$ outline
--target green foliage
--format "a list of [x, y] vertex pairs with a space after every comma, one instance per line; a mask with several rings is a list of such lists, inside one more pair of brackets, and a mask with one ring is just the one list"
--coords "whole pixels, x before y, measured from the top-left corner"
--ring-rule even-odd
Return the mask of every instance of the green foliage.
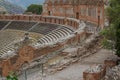
[[113, 43], [110, 41], [106, 39], [103, 39], [102, 43], [103, 47], [110, 50], [113, 49]]
[[101, 36], [102, 34], [104, 38], [102, 42], [102, 43], [104, 47], [105, 48], [115, 50], [117, 55], [120, 56], [120, 0], [110, 0], [110, 5], [106, 10], [106, 15], [107, 15], [110, 22], [110, 27], [105, 29], [101, 32]]
[[117, 38], [116, 39], [116, 53], [120, 58], [120, 23], [118, 23], [116, 33]]
[[116, 39], [116, 29], [111, 25], [110, 27], [105, 29], [100, 32], [101, 36], [102, 34], [104, 38], [102, 42], [103, 47], [107, 49], [113, 50], [113, 49], [115, 46], [116, 41], [115, 43]]
[[107, 40], [115, 41], [116, 39], [116, 27], [115, 29], [114, 24], [111, 24], [109, 28], [106, 28], [99, 33], [105, 37], [103, 38], [109, 39]]
[[32, 4], [29, 6], [28, 7], [26, 11], [27, 12], [31, 12], [35, 14], [41, 14], [43, 10], [42, 5]]
[[107, 8], [106, 13], [108, 17], [109, 15], [109, 18], [110, 22], [115, 23], [117, 21], [119, 21], [120, 23], [120, 0], [110, 0], [110, 6]]
[[15, 73], [11, 72], [10, 75], [7, 76], [7, 80], [18, 80], [17, 75], [16, 77]]

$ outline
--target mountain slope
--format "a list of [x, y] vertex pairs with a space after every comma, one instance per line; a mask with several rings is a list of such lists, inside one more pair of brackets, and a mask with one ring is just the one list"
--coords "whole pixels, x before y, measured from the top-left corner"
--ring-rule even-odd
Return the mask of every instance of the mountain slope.
[[14, 4], [8, 1], [4, 0], [0, 0], [0, 6], [4, 7], [8, 12], [8, 13], [15, 14], [20, 14], [24, 12], [25, 10], [21, 7]]
[[6, 9], [4, 7], [0, 6], [0, 14], [8, 13]]
[[31, 4], [44, 4], [42, 3], [46, 0], [6, 0], [12, 3], [23, 7], [26, 8]]

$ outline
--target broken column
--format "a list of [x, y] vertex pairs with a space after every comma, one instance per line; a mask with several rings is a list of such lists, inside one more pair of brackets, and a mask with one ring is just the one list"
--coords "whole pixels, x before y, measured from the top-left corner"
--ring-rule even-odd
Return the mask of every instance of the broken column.
[[106, 69], [109, 68], [111, 68], [117, 65], [117, 60], [115, 59], [108, 59], [104, 61], [104, 62]]
[[99, 80], [103, 78], [105, 74], [105, 68], [101, 65], [98, 65], [91, 67], [85, 71], [83, 73], [83, 80]]

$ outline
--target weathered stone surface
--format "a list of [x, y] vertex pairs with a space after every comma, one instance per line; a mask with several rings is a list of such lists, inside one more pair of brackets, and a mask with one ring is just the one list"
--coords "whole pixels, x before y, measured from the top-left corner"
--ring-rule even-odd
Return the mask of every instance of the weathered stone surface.
[[102, 71], [104, 69], [102, 65], [95, 65], [97, 66], [90, 67], [90, 68], [86, 70], [86, 72], [91, 73], [96, 73]]
[[111, 59], [109, 60], [110, 59], [104, 61], [104, 62], [106, 69], [111, 68], [115, 66], [116, 66], [117, 62], [116, 60]]
[[107, 70], [106, 75], [103, 80], [120, 80], [120, 65], [116, 66], [112, 68]]
[[83, 76], [84, 80], [99, 80], [103, 78], [105, 74], [105, 69], [103, 65], [97, 65], [93, 66], [88, 69], [84, 72], [83, 71]]

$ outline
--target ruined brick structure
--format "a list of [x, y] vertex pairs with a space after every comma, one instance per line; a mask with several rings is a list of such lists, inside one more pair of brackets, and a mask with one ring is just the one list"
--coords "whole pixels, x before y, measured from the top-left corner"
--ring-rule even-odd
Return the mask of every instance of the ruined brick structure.
[[[30, 63], [33, 60], [41, 56], [42, 55], [48, 54], [60, 49], [65, 47], [66, 45], [70, 45], [74, 43], [79, 43], [82, 38], [82, 37], [86, 36], [86, 32], [82, 31], [84, 32], [79, 33], [75, 33], [75, 36], [74, 36], [69, 39], [68, 39], [64, 42], [60, 42], [55, 44], [55, 46], [51, 47], [53, 46], [47, 46], [42, 48], [38, 48], [36, 49], [35, 47], [31, 46], [27, 46], [27, 45], [22, 47], [22, 48], [19, 49], [15, 56], [10, 57], [8, 56], [9, 57], [5, 59], [1, 59], [0, 61], [1, 65], [0, 63], [0, 67], [2, 74], [2, 76], [6, 76], [10, 73], [8, 72], [14, 71], [18, 71], [20, 70], [22, 65], [26, 63]], [[76, 30], [79, 28], [79, 20], [70, 18], [58, 17], [51, 17], [47, 16], [49, 17], [34, 15], [35, 16], [21, 15], [0, 15], [0, 20], [4, 21], [8, 20], [6, 21], [28, 21], [32, 22], [33, 21], [40, 22], [44, 23], [43, 22], [47, 24], [48, 23], [58, 24], [67, 26], [72, 28]]]
[[[35, 47], [28, 45], [30, 46], [24, 46], [18, 50], [15, 56], [9, 57], [5, 59], [1, 59], [0, 57], [0, 69], [2, 76], [6, 76], [8, 75], [10, 71], [19, 71], [24, 63], [29, 63], [35, 59], [41, 56], [41, 55], [48, 54], [65, 47], [66, 45], [70, 45], [74, 43], [80, 43], [81, 39], [86, 37], [86, 30], [84, 30], [81, 32], [77, 32], [78, 29], [79, 31], [80, 25], [80, 20], [84, 20], [83, 21], [92, 23], [96, 25], [99, 25], [102, 29], [104, 26], [104, 4], [103, 0], [46, 0], [44, 4], [44, 10], [42, 14], [43, 15], [0, 15], [0, 20], [5, 21], [23, 21], [45, 23], [49, 23], [62, 25], [66, 26], [75, 30], [76, 31], [73, 31], [74, 36], [70, 37], [72, 38], [67, 39], [63, 42], [59, 42], [54, 45], [56, 46], [46, 46], [41, 48], [37, 48], [37, 50]], [[51, 35], [46, 37], [48, 37], [46, 40], [48, 40], [51, 36]], [[67, 32], [66, 32], [66, 34], [71, 34]], [[54, 35], [52, 36], [52, 37], [56, 36]], [[53, 40], [55, 39], [51, 39]]]
[[67, 17], [74, 18], [82, 20], [91, 22], [101, 26], [103, 29], [104, 23], [104, 0], [45, 0], [44, 6], [43, 15], [56, 16], [62, 16]]

